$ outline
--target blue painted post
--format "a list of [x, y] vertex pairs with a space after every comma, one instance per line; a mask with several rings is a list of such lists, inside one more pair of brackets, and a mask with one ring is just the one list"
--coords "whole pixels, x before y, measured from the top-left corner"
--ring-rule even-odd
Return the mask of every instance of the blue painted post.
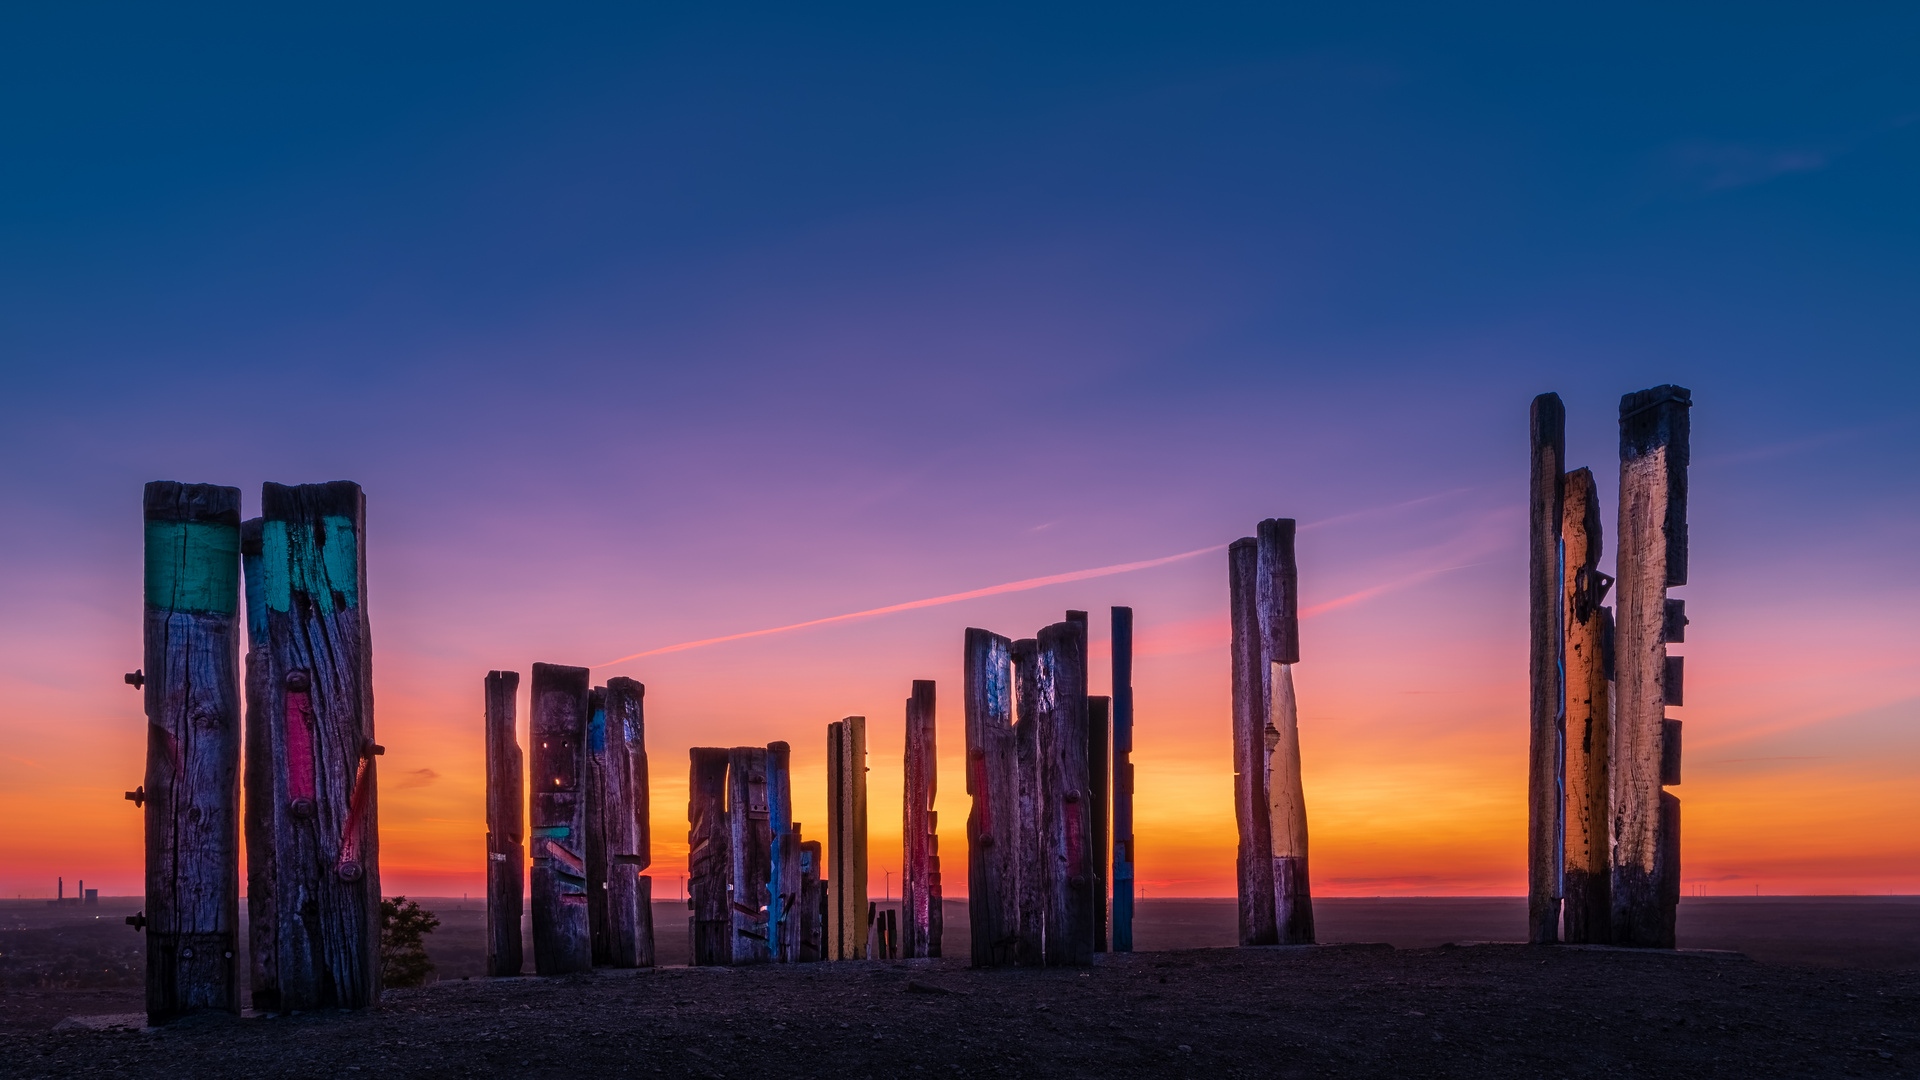
[[768, 886], [768, 944], [774, 961], [784, 963], [798, 962], [798, 921], [796, 909], [800, 890], [799, 836], [793, 821], [790, 772], [790, 744], [780, 741], [768, 744], [766, 766], [766, 795], [768, 808], [770, 851]]
[[1113, 836], [1112, 951], [1133, 952], [1132, 923], [1134, 908], [1133, 768], [1130, 760], [1134, 708], [1132, 678], [1132, 638], [1133, 614], [1130, 607], [1112, 607], [1112, 830]]

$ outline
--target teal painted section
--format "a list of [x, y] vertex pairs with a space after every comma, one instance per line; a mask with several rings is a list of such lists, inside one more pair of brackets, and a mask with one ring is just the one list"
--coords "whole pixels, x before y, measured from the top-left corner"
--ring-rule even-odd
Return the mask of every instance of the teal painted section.
[[250, 648], [263, 649], [266, 645], [266, 615], [263, 559], [260, 555], [242, 554], [242, 565], [247, 613], [247, 629]]
[[564, 838], [569, 838], [571, 834], [571, 826], [561, 825], [559, 826], [550, 826], [534, 827], [533, 832], [533, 837]]
[[208, 522], [147, 522], [145, 530], [145, 595], [148, 606], [165, 610], [233, 615], [238, 603], [239, 535], [235, 526]]
[[295, 587], [306, 590], [318, 613], [334, 612], [336, 591], [350, 610], [358, 607], [358, 540], [350, 518], [329, 515], [323, 519], [325, 539], [316, 552], [311, 529], [290, 529], [286, 521], [263, 522], [264, 606], [282, 613], [289, 611]]

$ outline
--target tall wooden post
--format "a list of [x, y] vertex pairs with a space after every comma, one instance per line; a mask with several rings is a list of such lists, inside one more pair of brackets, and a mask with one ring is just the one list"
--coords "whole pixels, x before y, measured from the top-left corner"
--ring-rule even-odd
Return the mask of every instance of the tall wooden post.
[[732, 964], [741, 965], [767, 962], [770, 958], [768, 917], [769, 883], [771, 868], [771, 841], [767, 794], [767, 750], [763, 747], [735, 747], [729, 751], [727, 788], [731, 862]]
[[250, 728], [258, 736], [247, 744], [250, 939], [254, 943], [255, 1008], [273, 1011], [366, 1007], [378, 1002], [380, 902], [375, 740], [365, 559], [365, 498], [351, 481], [298, 486], [264, 485], [257, 555], [247, 554], [250, 622], [248, 668]]
[[1611, 613], [1602, 603], [1613, 580], [1596, 569], [1603, 548], [1599, 501], [1592, 472], [1582, 467], [1567, 474], [1564, 486], [1562, 529], [1564, 552], [1562, 622], [1565, 629], [1566, 721], [1563, 939], [1574, 944], [1608, 944], [1611, 940], [1608, 748], [1610, 744], [1609, 700]]
[[1316, 940], [1308, 868], [1308, 833], [1303, 790], [1296, 704], [1291, 669], [1299, 660], [1298, 587], [1294, 519], [1267, 519], [1258, 524], [1256, 596], [1266, 679], [1268, 710], [1264, 737], [1275, 926], [1278, 943], [1285, 945], [1313, 944]]
[[1618, 535], [1615, 649], [1615, 697], [1610, 770], [1613, 831], [1611, 899], [1613, 944], [1672, 949], [1679, 887], [1679, 801], [1661, 786], [1679, 781], [1679, 722], [1666, 719], [1666, 707], [1679, 704], [1678, 657], [1669, 657], [1666, 644], [1681, 640], [1685, 617], [1666, 589], [1687, 583], [1687, 504], [1691, 394], [1687, 388], [1665, 385], [1623, 396], [1620, 409], [1621, 472]]
[[1026, 967], [1045, 964], [1044, 943], [1050, 898], [1048, 889], [1049, 871], [1045, 858], [1040, 730], [1044, 724], [1039, 715], [1038, 641], [1031, 638], [1014, 640], [1010, 646], [1015, 704], [1014, 755], [1017, 782], [1014, 830], [1015, 843], [1018, 937], [1015, 947], [1016, 962]]
[[589, 970], [592, 964], [585, 835], [587, 828], [585, 744], [590, 712], [589, 670], [585, 668], [535, 663], [532, 668], [530, 710], [532, 843], [531, 911], [536, 973], [544, 976]]
[[1239, 843], [1237, 848], [1239, 941], [1243, 945], [1270, 945], [1278, 942], [1274, 897], [1270, 803], [1267, 785], [1267, 757], [1265, 731], [1269, 718], [1268, 677], [1257, 602], [1258, 539], [1250, 537], [1234, 541], [1228, 550], [1233, 693], [1233, 746], [1235, 777], [1235, 808]]
[[731, 832], [725, 807], [729, 751], [723, 748], [695, 747], [690, 749], [688, 892], [692, 964], [696, 966], [725, 966], [731, 963], [733, 926], [728, 883], [731, 861]]
[[587, 740], [587, 849], [589, 906], [594, 964], [622, 968], [652, 966], [651, 881], [640, 873], [650, 865], [650, 851], [647, 765], [644, 744], [644, 685], [628, 678], [613, 678], [606, 687], [593, 692]]
[[913, 680], [911, 697], [906, 700], [903, 797], [902, 908], [902, 955], [907, 958], [938, 956], [938, 946], [931, 938], [931, 924], [939, 903], [931, 876], [935, 863], [932, 805], [936, 788], [935, 682], [929, 680]]
[[869, 918], [867, 891], [867, 847], [866, 746], [864, 717], [852, 716], [829, 725], [828, 738], [829, 822], [828, 856], [831, 861], [828, 876], [832, 890], [829, 933], [832, 959], [866, 959]]
[[1060, 622], [1043, 629], [1038, 637], [1036, 684], [1038, 693], [1041, 851], [1045, 874], [1043, 894], [1046, 902], [1044, 950], [1047, 966], [1087, 966], [1092, 963], [1093, 939], [1092, 857], [1087, 751], [1087, 699], [1085, 681], [1086, 627], [1084, 622]]
[[1561, 531], [1565, 412], [1557, 393], [1536, 396], [1530, 412], [1531, 442], [1529, 576], [1530, 618], [1529, 835], [1529, 942], [1557, 942], [1561, 892], [1564, 735], [1563, 632], [1560, 620], [1562, 596]]
[[766, 752], [766, 799], [768, 811], [770, 850], [767, 925], [771, 958], [780, 963], [792, 963], [799, 959], [800, 924], [798, 909], [801, 898], [801, 864], [799, 827], [793, 820], [790, 768], [790, 745], [783, 740], [768, 744]]
[[798, 936], [795, 959], [804, 963], [826, 959], [825, 930], [826, 924], [826, 899], [823, 893], [823, 880], [820, 872], [824, 865], [823, 849], [820, 841], [802, 841], [798, 844], [801, 887], [797, 916]]
[[523, 759], [517, 736], [516, 695], [519, 682], [518, 672], [490, 671], [484, 682], [486, 736], [488, 852], [488, 920], [487, 973], [491, 976], [519, 976], [522, 969], [522, 924], [525, 862]]
[[968, 627], [965, 638], [964, 679], [966, 760], [966, 789], [972, 800], [967, 826], [969, 852], [968, 891], [972, 963], [973, 967], [997, 967], [1015, 963], [1019, 936], [1017, 835], [1018, 777], [1013, 725], [1013, 691], [1009, 640], [985, 630]]
[[1112, 949], [1116, 952], [1133, 952], [1132, 923], [1134, 909], [1133, 766], [1131, 760], [1133, 717], [1132, 657], [1133, 612], [1129, 606], [1111, 608], [1112, 657]]
[[238, 947], [238, 819], [241, 722], [235, 617], [238, 605], [240, 498], [238, 488], [156, 481], [144, 488], [144, 688], [148, 748], [144, 790], [146, 856], [147, 1014], [153, 1026], [200, 1011], [239, 1012]]
[[1111, 711], [1111, 698], [1106, 696], [1088, 696], [1087, 754], [1089, 783], [1088, 811], [1090, 826], [1090, 846], [1093, 913], [1093, 947], [1095, 952], [1108, 951], [1108, 898], [1110, 839], [1109, 830]]

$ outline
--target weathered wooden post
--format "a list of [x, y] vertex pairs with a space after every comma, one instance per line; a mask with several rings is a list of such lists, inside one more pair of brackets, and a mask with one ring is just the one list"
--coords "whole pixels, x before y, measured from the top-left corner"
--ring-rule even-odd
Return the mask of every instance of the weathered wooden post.
[[650, 865], [648, 781], [644, 739], [644, 685], [628, 678], [613, 678], [605, 688], [593, 690], [587, 740], [587, 856], [589, 908], [594, 964], [622, 968], [653, 966], [651, 879], [640, 873]]
[[931, 880], [934, 837], [933, 801], [936, 788], [935, 682], [928, 680], [913, 680], [911, 697], [906, 700], [903, 792], [902, 933], [902, 955], [911, 959], [938, 955], [938, 944], [931, 939], [931, 925], [939, 902]]
[[829, 932], [832, 959], [866, 959], [869, 924], [869, 903], [867, 897], [867, 847], [866, 746], [864, 717], [852, 716], [828, 725], [829, 826], [828, 849], [832, 895]]
[[1088, 738], [1087, 755], [1089, 775], [1088, 811], [1090, 823], [1091, 888], [1094, 920], [1093, 951], [1103, 952], [1108, 950], [1108, 860], [1110, 848], [1109, 830], [1111, 699], [1106, 696], [1088, 696]]
[[144, 491], [144, 694], [148, 742], [143, 804], [146, 847], [146, 911], [128, 922], [146, 929], [146, 998], [149, 1023], [156, 1026], [197, 1011], [239, 1012], [238, 947], [238, 807], [241, 731], [236, 618], [240, 564], [240, 497], [238, 488], [159, 481], [147, 484]]
[[1039, 720], [1040, 834], [1044, 874], [1042, 896], [1046, 904], [1044, 948], [1045, 963], [1050, 966], [1089, 966], [1093, 955], [1093, 917], [1091, 827], [1088, 819], [1087, 708], [1085, 680], [1086, 627], [1084, 622], [1061, 622], [1042, 629], [1037, 640], [1036, 682]]
[[1133, 612], [1129, 606], [1111, 608], [1112, 646], [1112, 947], [1114, 952], [1132, 952], [1132, 921], [1134, 909], [1133, 766], [1131, 762], [1133, 716], [1132, 659]]
[[791, 963], [799, 960], [800, 923], [797, 910], [801, 900], [802, 879], [799, 826], [793, 821], [790, 768], [790, 745], [783, 740], [768, 745], [766, 752], [766, 798], [768, 810], [770, 847], [767, 927], [771, 957], [777, 962]]
[[798, 844], [800, 859], [801, 889], [797, 920], [799, 925], [796, 960], [808, 962], [826, 959], [825, 928], [827, 924], [826, 903], [820, 871], [824, 867], [822, 844], [818, 841], [803, 841]]
[[969, 917], [972, 966], [995, 967], [1016, 963], [1019, 936], [1017, 823], [1019, 783], [1013, 725], [1013, 691], [1009, 640], [985, 630], [968, 627], [965, 637], [964, 683], [967, 772], [966, 789], [972, 800], [967, 826], [969, 850]]
[[727, 791], [731, 866], [732, 964], [741, 965], [766, 962], [770, 959], [767, 905], [771, 864], [771, 841], [767, 794], [767, 750], [763, 747], [735, 747], [729, 751]]
[[1567, 474], [1563, 488], [1562, 532], [1564, 555], [1562, 623], [1565, 628], [1566, 718], [1563, 940], [1577, 944], [1607, 944], [1611, 941], [1608, 749], [1611, 742], [1609, 708], [1611, 613], [1602, 603], [1613, 580], [1596, 569], [1603, 548], [1599, 501], [1592, 472], [1582, 467]]
[[247, 529], [249, 731], [247, 778], [250, 937], [254, 947], [255, 1008], [272, 1011], [366, 1007], [378, 1002], [380, 904], [375, 740], [365, 562], [365, 498], [357, 484], [335, 482], [302, 486], [263, 485], [263, 519]]
[[530, 719], [533, 865], [531, 879], [532, 934], [536, 972], [543, 976], [590, 970], [592, 963], [585, 836], [587, 824], [585, 744], [590, 713], [589, 669], [537, 663], [531, 668]]
[[1034, 638], [1014, 640], [1010, 646], [1015, 708], [1014, 759], [1017, 782], [1014, 831], [1017, 871], [1014, 878], [1019, 935], [1015, 945], [1016, 964], [1041, 967], [1046, 962], [1043, 947], [1049, 898], [1047, 889], [1048, 869], [1045, 861], [1042, 821], [1044, 800], [1042, 794], [1038, 667], [1038, 642]]
[[1263, 735], [1265, 747], [1274, 906], [1277, 942], [1284, 945], [1312, 944], [1316, 941], [1308, 867], [1308, 836], [1302, 779], [1296, 701], [1290, 668], [1299, 661], [1298, 584], [1294, 519], [1265, 519], [1257, 526], [1256, 595], [1269, 712]]
[[1530, 617], [1529, 836], [1529, 942], [1557, 942], [1561, 898], [1564, 735], [1563, 632], [1560, 620], [1562, 559], [1561, 538], [1565, 411], [1556, 393], [1537, 395], [1530, 409], [1531, 442], [1529, 576]]
[[1274, 896], [1270, 803], [1267, 780], [1265, 731], [1270, 713], [1267, 685], [1270, 675], [1266, 665], [1257, 598], [1258, 580], [1258, 539], [1249, 536], [1232, 542], [1228, 549], [1233, 693], [1233, 746], [1235, 777], [1235, 807], [1239, 842], [1237, 851], [1239, 936], [1241, 945], [1270, 945], [1278, 942]]
[[486, 738], [488, 851], [488, 924], [487, 973], [491, 976], [519, 976], [522, 969], [522, 924], [525, 862], [523, 759], [517, 736], [516, 695], [519, 682], [518, 672], [490, 671], [484, 682]]
[[731, 861], [731, 831], [725, 806], [729, 753], [725, 748], [695, 747], [690, 749], [688, 892], [692, 962], [696, 966], [726, 966], [732, 962], [732, 916], [728, 886]]
[[1681, 641], [1686, 620], [1679, 601], [1669, 601], [1666, 589], [1687, 583], [1687, 504], [1691, 394], [1687, 388], [1665, 385], [1623, 396], [1620, 408], [1621, 470], [1617, 566], [1614, 708], [1610, 770], [1613, 857], [1611, 891], [1613, 945], [1674, 948], [1679, 879], [1679, 801], [1661, 786], [1679, 783], [1679, 722], [1665, 718], [1666, 707], [1681, 705], [1680, 658], [1667, 656], [1667, 643]]

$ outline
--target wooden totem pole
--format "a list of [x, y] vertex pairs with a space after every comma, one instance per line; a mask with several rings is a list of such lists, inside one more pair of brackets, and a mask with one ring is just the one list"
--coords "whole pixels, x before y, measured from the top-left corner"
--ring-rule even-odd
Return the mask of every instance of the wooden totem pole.
[[532, 668], [530, 717], [533, 866], [531, 878], [532, 926], [536, 973], [544, 976], [589, 970], [593, 966], [586, 857], [585, 745], [591, 705], [588, 668], [534, 663]]
[[695, 747], [690, 749], [688, 902], [691, 909], [690, 926], [693, 965], [700, 966], [725, 966], [731, 964], [733, 923], [728, 884], [730, 866], [731, 831], [725, 806], [729, 751], [723, 748]]
[[1266, 519], [1259, 524], [1257, 534], [1256, 606], [1266, 679], [1267, 720], [1263, 734], [1276, 935], [1279, 945], [1304, 945], [1316, 942], [1308, 869], [1308, 838], [1295, 697], [1291, 669], [1300, 659], [1294, 519]]
[[769, 946], [773, 959], [783, 964], [802, 960], [803, 924], [802, 912], [805, 896], [805, 862], [800, 825], [793, 820], [790, 745], [782, 740], [768, 745], [766, 767], [770, 846], [770, 867], [768, 913]]
[[1228, 549], [1231, 634], [1234, 779], [1235, 808], [1239, 842], [1237, 851], [1239, 944], [1246, 946], [1271, 945], [1279, 942], [1274, 905], [1270, 796], [1266, 764], [1265, 728], [1268, 720], [1267, 674], [1257, 608], [1258, 540], [1251, 537], [1234, 541]]
[[969, 849], [969, 919], [973, 967], [1004, 967], [1017, 961], [1020, 932], [1018, 877], [1020, 866], [1017, 822], [1020, 781], [1014, 741], [1011, 641], [981, 628], [966, 629], [964, 681], [967, 773], [965, 787], [972, 800], [967, 826]]
[[1606, 944], [1611, 941], [1608, 754], [1611, 741], [1610, 702], [1612, 612], [1602, 604], [1613, 579], [1596, 569], [1603, 549], [1599, 502], [1592, 473], [1582, 467], [1567, 474], [1563, 485], [1562, 546], [1564, 553], [1562, 623], [1566, 633], [1562, 653], [1565, 662], [1564, 863], [1562, 914], [1563, 941], [1578, 944]]
[[525, 854], [523, 756], [517, 737], [516, 697], [520, 674], [509, 671], [490, 671], [484, 681], [486, 739], [488, 853], [487, 875], [488, 901], [487, 973], [491, 976], [520, 976], [523, 964], [521, 927], [524, 908]]
[[1530, 538], [1529, 542], [1530, 680], [1528, 819], [1528, 940], [1535, 944], [1559, 941], [1563, 828], [1564, 713], [1561, 542], [1565, 412], [1557, 393], [1535, 397], [1530, 414], [1531, 467], [1529, 491]]
[[1035, 672], [1039, 745], [1040, 840], [1042, 891], [1046, 904], [1043, 947], [1047, 966], [1087, 966], [1092, 964], [1094, 919], [1092, 828], [1090, 818], [1086, 675], [1087, 628], [1084, 621], [1066, 621], [1044, 628], [1038, 636]]
[[934, 800], [937, 782], [935, 703], [935, 682], [915, 679], [906, 706], [903, 795], [904, 799], [902, 885], [902, 956], [907, 958], [940, 957], [941, 895]]
[[1683, 704], [1681, 658], [1668, 655], [1667, 644], [1683, 641], [1684, 602], [1667, 598], [1667, 588], [1687, 584], [1687, 504], [1691, 394], [1687, 388], [1665, 385], [1623, 396], [1620, 407], [1621, 469], [1617, 566], [1614, 709], [1610, 778], [1613, 826], [1611, 899], [1613, 945], [1671, 948], [1675, 945], [1675, 916], [1680, 890], [1680, 801], [1662, 787], [1680, 783], [1680, 722], [1666, 717], [1666, 709]]
[[238, 604], [240, 497], [237, 488], [158, 481], [145, 486], [144, 667], [126, 679], [144, 690], [148, 750], [144, 783], [127, 797], [144, 808], [146, 850], [145, 911], [126, 921], [146, 931], [146, 998], [149, 1023], [156, 1026], [202, 1010], [238, 1013], [238, 807], [241, 731], [235, 615]]
[[763, 747], [733, 747], [728, 753], [727, 789], [731, 894], [729, 908], [731, 915], [731, 963], [738, 966], [770, 961], [768, 916], [769, 884], [772, 867], [771, 825], [767, 797], [767, 750]]
[[643, 704], [644, 686], [630, 678], [615, 677], [604, 688], [593, 691], [586, 747], [587, 774], [586, 853], [593, 964], [620, 968], [653, 967], [654, 956], [650, 877], [641, 873], [650, 866], [650, 807]]
[[866, 959], [869, 922], [869, 904], [867, 896], [867, 803], [865, 717], [853, 716], [828, 725], [829, 867], [828, 879], [832, 895], [830, 905], [829, 946], [832, 960]]
[[1132, 924], [1134, 905], [1133, 768], [1131, 758], [1134, 711], [1132, 679], [1132, 610], [1129, 606], [1111, 608], [1112, 636], [1112, 816], [1112, 949], [1116, 952], [1133, 952]]
[[370, 634], [366, 603], [365, 497], [356, 483], [335, 482], [300, 486], [263, 485], [263, 516], [242, 528], [249, 627], [246, 777], [250, 931], [255, 1009], [269, 1011], [366, 1007], [378, 1002], [380, 907], [376, 757], [383, 752], [374, 740]]

